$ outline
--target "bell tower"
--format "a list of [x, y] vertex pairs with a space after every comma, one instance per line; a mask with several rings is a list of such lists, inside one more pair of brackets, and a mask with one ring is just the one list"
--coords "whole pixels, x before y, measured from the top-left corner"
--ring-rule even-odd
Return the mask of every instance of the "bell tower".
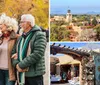
[[71, 10], [68, 10], [66, 16], [66, 22], [72, 22], [72, 17]]

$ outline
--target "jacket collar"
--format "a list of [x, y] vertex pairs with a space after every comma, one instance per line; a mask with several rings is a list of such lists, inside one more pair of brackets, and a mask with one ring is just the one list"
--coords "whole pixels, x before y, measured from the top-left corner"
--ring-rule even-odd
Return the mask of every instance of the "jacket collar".
[[40, 31], [41, 31], [41, 28], [39, 26], [35, 25], [34, 25], [30, 31], [26, 33], [24, 33], [23, 32], [22, 37], [27, 37], [31, 32]]

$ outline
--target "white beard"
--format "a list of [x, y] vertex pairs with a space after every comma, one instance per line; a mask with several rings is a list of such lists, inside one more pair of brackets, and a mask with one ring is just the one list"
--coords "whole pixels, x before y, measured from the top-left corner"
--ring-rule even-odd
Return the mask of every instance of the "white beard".
[[19, 32], [19, 33], [21, 36], [23, 32], [23, 28], [21, 28]]

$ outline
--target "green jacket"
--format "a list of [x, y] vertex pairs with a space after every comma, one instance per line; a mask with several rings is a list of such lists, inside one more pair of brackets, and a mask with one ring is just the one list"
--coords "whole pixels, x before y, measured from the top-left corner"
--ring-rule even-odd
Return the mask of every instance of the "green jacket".
[[[25, 71], [25, 76], [28, 77], [33, 77], [37, 76], [42, 75], [45, 73], [45, 61], [44, 57], [46, 45], [46, 37], [45, 33], [41, 31], [40, 27], [39, 28], [36, 24], [32, 29], [31, 31], [35, 32], [34, 33], [34, 34], [31, 40], [30, 41], [30, 47], [31, 51], [29, 55], [28, 56], [24, 58], [25, 59], [20, 62], [18, 60], [12, 59], [12, 63], [15, 68], [17, 64], [18, 64], [21, 69], [29, 68], [29, 69], [26, 73]], [[17, 42], [19, 41], [22, 36], [17, 40], [17, 41], [12, 51], [12, 56], [15, 52], [16, 53], [17, 46]], [[40, 30], [40, 31], [36, 31], [36, 30]]]

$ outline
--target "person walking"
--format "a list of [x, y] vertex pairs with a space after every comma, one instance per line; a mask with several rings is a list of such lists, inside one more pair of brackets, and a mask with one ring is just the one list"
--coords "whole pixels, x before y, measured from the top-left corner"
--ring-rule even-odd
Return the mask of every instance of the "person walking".
[[15, 42], [16, 42], [16, 33], [18, 28], [18, 24], [16, 20], [7, 16], [4, 14], [3, 13], [0, 17], [0, 85], [15, 85], [15, 80], [16, 80], [15, 76], [15, 72], [11, 62], [11, 52]]
[[46, 34], [40, 30], [42, 29], [37, 25], [35, 24], [35, 20], [33, 16], [30, 14], [25, 14], [21, 16], [21, 19], [20, 26], [23, 30], [23, 34], [22, 35], [18, 40], [16, 44], [13, 49], [12, 53], [12, 57], [13, 65], [17, 70], [19, 75], [18, 78], [18, 83], [24, 85], [24, 84], [27, 85], [43, 85], [43, 76], [45, 73], [45, 61], [44, 57], [46, 45], [47, 41], [46, 43]]

